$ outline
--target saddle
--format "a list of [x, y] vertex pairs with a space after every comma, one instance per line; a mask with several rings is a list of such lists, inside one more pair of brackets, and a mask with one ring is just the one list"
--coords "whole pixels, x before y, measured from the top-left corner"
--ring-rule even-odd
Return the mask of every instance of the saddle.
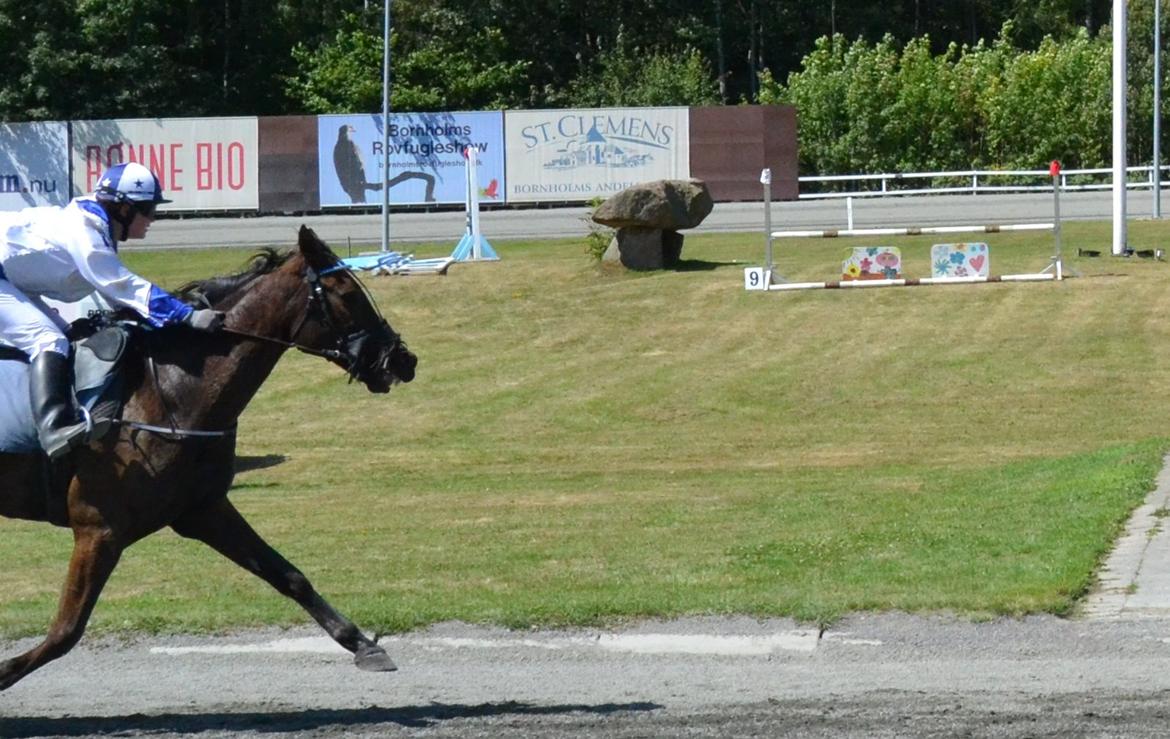
[[[130, 342], [130, 332], [121, 324], [96, 322], [92, 319], [83, 319], [75, 323], [70, 333], [85, 336], [73, 342], [74, 391], [79, 407], [89, 414], [92, 426], [90, 438], [96, 440], [103, 438], [121, 417], [124, 401], [124, 387], [119, 370]], [[35, 453], [41, 450], [30, 405], [27, 355], [11, 347], [0, 347], [0, 452], [21, 453]]]

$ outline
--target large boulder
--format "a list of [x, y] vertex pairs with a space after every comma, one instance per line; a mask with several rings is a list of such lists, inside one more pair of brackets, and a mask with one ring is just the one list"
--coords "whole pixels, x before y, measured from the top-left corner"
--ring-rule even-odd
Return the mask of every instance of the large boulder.
[[660, 180], [635, 185], [608, 199], [594, 212], [592, 219], [597, 223], [617, 229], [615, 236], [603, 257], [603, 261], [618, 262], [631, 269], [652, 270], [675, 266], [679, 262], [684, 238], [677, 230], [698, 226], [714, 207], [705, 182], [693, 180]]
[[677, 266], [679, 261], [684, 237], [676, 231], [633, 226], [618, 229], [603, 256], [603, 261], [618, 262], [629, 269], [640, 270], [655, 270]]
[[592, 217], [595, 222], [612, 228], [635, 227], [675, 230], [693, 228], [699, 225], [712, 210], [714, 204], [706, 184], [700, 179], [684, 180], [659, 180], [636, 184], [609, 198], [597, 208]]

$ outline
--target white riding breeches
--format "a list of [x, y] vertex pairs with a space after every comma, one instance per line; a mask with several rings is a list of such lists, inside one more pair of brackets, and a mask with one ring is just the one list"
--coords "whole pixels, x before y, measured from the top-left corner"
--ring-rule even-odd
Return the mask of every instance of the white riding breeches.
[[64, 333], [67, 327], [62, 319], [38, 297], [26, 295], [6, 279], [0, 278], [0, 341], [24, 352], [32, 359], [44, 351], [55, 351], [67, 357], [70, 353], [70, 345]]

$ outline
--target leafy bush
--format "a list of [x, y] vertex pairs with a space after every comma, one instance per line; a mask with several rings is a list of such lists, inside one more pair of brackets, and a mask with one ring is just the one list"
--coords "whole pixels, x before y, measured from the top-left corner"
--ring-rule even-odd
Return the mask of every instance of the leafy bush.
[[588, 202], [589, 210], [588, 215], [582, 218], [587, 228], [587, 233], [585, 237], [585, 251], [596, 261], [600, 261], [612, 240], [615, 232], [607, 227], [601, 225], [592, 220], [592, 215], [605, 199], [601, 197], [596, 197]]
[[719, 99], [718, 90], [706, 60], [698, 50], [689, 47], [681, 51], [649, 51], [628, 43], [625, 36], [619, 34], [615, 47], [599, 53], [594, 64], [570, 82], [568, 89], [559, 102], [566, 107], [596, 107], [629, 106], [633, 107], [718, 105]]
[[[1070, 168], [1108, 167], [1111, 124], [1111, 44], [1107, 29], [1095, 38], [1083, 29], [1060, 43], [1046, 37], [1033, 52], [1014, 47], [1010, 22], [993, 43], [959, 47], [952, 43], [942, 54], [932, 54], [928, 37], [914, 38], [899, 49], [890, 35], [873, 45], [863, 39], [851, 43], [840, 35], [820, 38], [798, 72], [791, 73], [784, 85], [764, 73], [761, 84], [761, 103], [790, 103], [798, 109], [801, 173], [946, 171], [966, 169], [1038, 169], [1057, 158]], [[1139, 159], [1145, 149], [1131, 149]], [[1131, 141], [1141, 136], [1131, 131]]]

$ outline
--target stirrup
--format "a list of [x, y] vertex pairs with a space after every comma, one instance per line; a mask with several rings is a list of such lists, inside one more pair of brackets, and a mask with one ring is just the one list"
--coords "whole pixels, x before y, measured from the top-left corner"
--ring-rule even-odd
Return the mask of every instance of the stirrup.
[[79, 406], [78, 410], [85, 425], [84, 439], [82, 443], [86, 443], [92, 439], [94, 428], [94, 421], [90, 412], [89, 409], [84, 406]]
[[85, 407], [79, 407], [78, 410], [82, 418], [83, 430], [59, 441], [63, 442], [51, 449], [47, 448], [44, 451], [51, 461], [55, 461], [67, 455], [77, 447], [87, 444], [92, 438], [94, 423], [90, 412]]

